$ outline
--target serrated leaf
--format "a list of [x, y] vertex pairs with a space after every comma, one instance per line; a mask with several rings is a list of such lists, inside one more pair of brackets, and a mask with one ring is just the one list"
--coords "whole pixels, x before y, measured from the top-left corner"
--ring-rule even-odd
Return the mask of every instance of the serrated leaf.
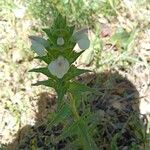
[[54, 21], [54, 26], [59, 29], [60, 28], [61, 29], [62, 27], [62, 30], [65, 26], [66, 28], [66, 17], [64, 17], [59, 13], [55, 20]]
[[75, 25], [69, 27], [70, 31], [71, 32], [69, 32], [72, 37], [72, 33], [73, 34], [75, 27]]
[[70, 64], [71, 64], [77, 60], [77, 58], [85, 51], [82, 51], [78, 53], [74, 51], [72, 51], [69, 56], [69, 60]]
[[35, 68], [28, 71], [31, 72], [41, 73], [45, 75], [50, 78], [55, 80], [56, 78], [56, 77], [52, 75], [49, 71], [47, 67], [43, 67], [39, 68]]
[[29, 70], [29, 72], [32, 72], [41, 73], [49, 77], [51, 77], [51, 75], [47, 67], [42, 67], [44, 68], [37, 68]]
[[42, 30], [46, 33], [49, 39], [48, 39], [50, 43], [50, 44], [55, 45], [56, 41], [55, 36], [53, 34], [52, 30], [48, 28], [43, 28]]
[[48, 37], [51, 36], [51, 29], [47, 28], [43, 28], [42, 30], [46, 33]]
[[69, 86], [69, 92], [78, 94], [84, 92], [93, 92], [94, 90], [93, 89], [89, 87], [84, 84], [82, 84], [78, 82], [74, 82], [76, 81], [72, 82], [71, 82]]
[[55, 84], [53, 80], [49, 79], [48, 80], [40, 81], [36, 81], [38, 82], [31, 85], [33, 86], [37, 86], [42, 85], [50, 87], [55, 87]]
[[52, 125], [59, 123], [59, 122], [64, 121], [65, 118], [69, 116], [71, 111], [70, 112], [70, 108], [65, 102], [61, 107], [56, 113], [54, 117], [53, 115], [52, 121], [51, 119], [47, 126], [47, 130], [46, 128], [47, 131], [51, 129], [50, 128], [52, 127]]
[[79, 69], [72, 65], [68, 72], [64, 78], [66, 79], [64, 80], [69, 80], [74, 78], [75, 77], [80, 75], [84, 73], [90, 72], [90, 70], [80, 69]]
[[101, 96], [104, 94], [96, 89], [92, 88], [91, 88], [84, 84], [82, 84], [78, 82], [72, 81], [74, 82], [70, 82], [68, 89], [68, 93], [69, 91], [71, 93], [75, 96], [76, 100], [82, 99], [80, 98], [82, 94], [82, 93], [86, 92], [90, 92], [97, 95]]
[[45, 56], [43, 56], [39, 57], [41, 56], [34, 57], [34, 59], [38, 59], [43, 61], [48, 64], [51, 62], [51, 58], [47, 55]]
[[93, 139], [88, 132], [88, 130], [86, 129], [88, 129], [86, 125], [83, 120], [80, 120], [78, 124], [79, 130], [80, 130], [79, 135], [80, 135], [83, 142], [84, 149], [89, 150], [98, 150], [98, 148]]

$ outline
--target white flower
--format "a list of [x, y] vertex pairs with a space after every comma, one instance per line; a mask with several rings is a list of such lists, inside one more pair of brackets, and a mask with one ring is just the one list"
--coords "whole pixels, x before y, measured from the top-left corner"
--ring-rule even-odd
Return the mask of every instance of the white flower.
[[19, 6], [19, 7], [14, 9], [13, 11], [16, 18], [18, 18], [22, 19], [24, 17], [26, 9], [24, 6]]
[[90, 45], [90, 41], [87, 36], [86, 34], [83, 34], [79, 40], [77, 42], [80, 49], [84, 50], [88, 49]]
[[45, 40], [42, 38], [34, 36], [31, 36], [29, 37], [31, 41], [31, 49], [35, 51], [39, 56], [43, 56], [47, 55], [47, 51], [46, 53], [45, 48], [43, 45], [43, 44], [47, 44]]
[[73, 34], [73, 39], [76, 41], [78, 45], [81, 50], [85, 50], [89, 48], [90, 44], [90, 41], [86, 33], [85, 34], [85, 30], [81, 30]]
[[57, 76], [57, 78], [61, 78], [66, 74], [69, 69], [69, 63], [67, 59], [62, 56], [59, 56], [56, 60], [52, 61], [48, 66], [48, 69], [52, 75]]
[[63, 37], [58, 37], [57, 40], [57, 45], [61, 46], [64, 45], [64, 41]]

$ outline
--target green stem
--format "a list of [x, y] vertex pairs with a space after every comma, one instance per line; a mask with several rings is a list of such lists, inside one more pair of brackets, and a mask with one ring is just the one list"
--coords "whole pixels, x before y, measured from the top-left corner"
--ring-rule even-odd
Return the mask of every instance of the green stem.
[[74, 117], [74, 118], [77, 122], [80, 118], [80, 117], [77, 110], [75, 102], [75, 99], [74, 99], [72, 94], [70, 92], [69, 94], [71, 105], [72, 110]]

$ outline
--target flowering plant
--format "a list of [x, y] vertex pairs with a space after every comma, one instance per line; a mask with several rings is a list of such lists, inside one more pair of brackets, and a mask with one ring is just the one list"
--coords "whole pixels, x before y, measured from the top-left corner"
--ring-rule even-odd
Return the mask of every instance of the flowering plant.
[[[57, 94], [57, 109], [56, 113], [53, 118], [49, 120], [48, 131], [53, 125], [58, 123], [67, 119], [69, 115], [72, 118], [71, 125], [69, 120], [66, 124], [62, 133], [59, 137], [59, 141], [60, 140], [68, 136], [76, 134], [82, 142], [79, 142], [81, 147], [87, 150], [97, 149], [96, 145], [91, 136], [88, 130], [87, 123], [84, 118], [85, 116], [79, 115], [78, 109], [80, 104], [81, 96], [82, 92], [93, 91], [92, 89], [87, 86], [73, 80], [75, 77], [87, 72], [90, 70], [79, 69], [73, 64], [76, 60], [83, 52], [86, 49], [90, 47], [90, 42], [88, 37], [85, 31], [81, 30], [76, 32], [74, 31], [75, 27], [73, 26], [68, 26], [66, 22], [66, 18], [59, 14], [54, 20], [52, 27], [43, 29], [43, 31], [47, 34], [48, 38], [47, 39], [41, 38], [43, 37], [31, 36], [29, 37], [32, 43], [31, 48], [36, 52], [38, 56], [34, 58], [44, 61], [47, 66], [43, 67], [30, 70], [30, 72], [34, 72], [41, 73], [47, 76], [48, 80], [40, 81], [32, 85], [43, 85], [54, 88]], [[77, 43], [80, 50], [77, 52], [74, 48]], [[63, 100], [65, 95], [67, 95], [67, 100]]]

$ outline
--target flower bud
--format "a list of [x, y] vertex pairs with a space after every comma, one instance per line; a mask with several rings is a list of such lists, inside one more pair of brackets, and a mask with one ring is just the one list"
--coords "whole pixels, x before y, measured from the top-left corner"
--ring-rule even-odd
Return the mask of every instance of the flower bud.
[[64, 45], [64, 41], [63, 37], [58, 37], [57, 40], [57, 45], [61, 46]]

